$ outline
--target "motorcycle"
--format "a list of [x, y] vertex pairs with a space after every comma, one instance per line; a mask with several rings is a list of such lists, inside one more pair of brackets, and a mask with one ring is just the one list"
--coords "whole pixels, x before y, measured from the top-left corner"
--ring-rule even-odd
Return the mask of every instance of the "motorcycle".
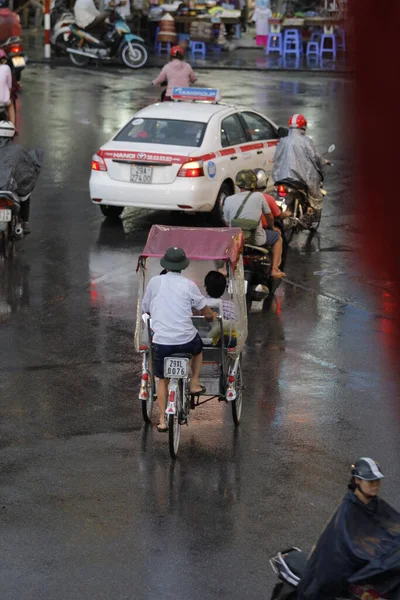
[[67, 48], [72, 63], [77, 66], [82, 67], [86, 65], [92, 59], [103, 61], [110, 61], [116, 59], [133, 69], [139, 68], [146, 64], [148, 57], [148, 53], [142, 38], [131, 33], [130, 29], [121, 15], [114, 11], [110, 15], [110, 23], [108, 31], [104, 37], [100, 40], [81, 28], [74, 24], [70, 26], [70, 36]]
[[[305, 570], [307, 559], [307, 554], [296, 547], [292, 547], [279, 553], [269, 561], [274, 572], [278, 577], [280, 582], [276, 584], [270, 600], [295, 600], [297, 596], [296, 589]], [[349, 593], [347, 597], [354, 600], [358, 600], [368, 598], [371, 600], [380, 600], [380, 595], [369, 586], [350, 585], [348, 591]]]
[[[316, 231], [319, 227], [323, 210], [317, 210], [311, 207], [308, 200], [308, 189], [306, 184], [291, 178], [275, 181], [276, 201], [282, 212], [289, 210], [293, 215], [283, 220], [284, 230], [294, 232], [306, 229]], [[331, 153], [337, 148], [332, 144], [324, 155]], [[321, 183], [321, 192], [324, 197], [328, 193], [323, 189]], [[329, 161], [327, 164], [332, 165]]]
[[52, 48], [56, 55], [63, 53], [66, 53], [67, 46], [71, 32], [70, 30], [70, 26], [75, 23], [75, 18], [73, 12], [69, 10], [65, 7], [65, 0], [56, 0], [50, 14], [51, 30], [51, 39], [50, 39]]
[[24, 231], [23, 222], [20, 215], [21, 211], [21, 203], [28, 200], [29, 197], [24, 199], [19, 198], [15, 193], [8, 191], [0, 191], [0, 256], [6, 259], [13, 254], [14, 246], [15, 241], [23, 239], [25, 235]]
[[271, 277], [272, 264], [271, 257], [271, 253], [269, 249], [248, 244], [245, 244], [243, 253], [244, 275], [246, 283], [246, 303], [248, 312], [250, 312], [253, 301], [262, 301], [269, 295], [273, 295], [281, 284], [282, 278], [275, 278]]
[[26, 66], [26, 58], [23, 51], [22, 39], [19, 37], [10, 37], [5, 41], [0, 44], [0, 48], [4, 50], [13, 64], [15, 71], [16, 80], [20, 81], [22, 73]]

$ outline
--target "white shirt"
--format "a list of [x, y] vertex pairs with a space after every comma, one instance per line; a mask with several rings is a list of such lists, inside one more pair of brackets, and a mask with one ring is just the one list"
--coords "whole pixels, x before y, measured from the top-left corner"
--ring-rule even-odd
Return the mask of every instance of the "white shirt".
[[[125, 18], [130, 16], [131, 14], [130, 4], [130, 0], [126, 0], [126, 4], [124, 6], [120, 6], [116, 8], [116, 10], [121, 16]], [[108, 8], [111, 1], [112, 0], [105, 0], [104, 4], [105, 8]]]
[[[262, 213], [266, 215], [271, 212], [264, 195], [260, 192], [255, 191], [248, 198], [238, 218], [248, 219], [256, 221], [260, 221]], [[223, 211], [225, 222], [230, 224], [231, 221], [235, 219], [235, 216], [241, 204], [248, 194], [248, 191], [244, 191], [230, 196], [225, 199]], [[266, 242], [266, 234], [260, 222], [255, 234], [255, 244], [262, 247]]]
[[168, 272], [167, 274], [157, 276], [151, 279], [147, 287], [142, 303], [142, 311], [150, 313], [154, 335], [153, 341], [158, 344], [167, 345], [181, 345], [191, 342], [197, 334], [197, 330], [192, 321], [192, 308], [202, 310], [207, 304], [206, 300], [195, 283], [178, 273]]
[[8, 105], [10, 101], [10, 92], [12, 85], [12, 76], [10, 67], [5, 64], [0, 66], [0, 103], [3, 104]]
[[101, 12], [97, 9], [93, 0], [76, 0], [74, 8], [75, 19], [77, 24], [80, 28], [85, 28], [91, 24], [94, 20]]

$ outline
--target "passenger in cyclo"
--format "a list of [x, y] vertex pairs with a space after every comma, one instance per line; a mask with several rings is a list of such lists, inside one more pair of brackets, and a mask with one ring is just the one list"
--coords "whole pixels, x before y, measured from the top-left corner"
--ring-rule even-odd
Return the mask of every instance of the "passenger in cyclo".
[[[241, 227], [245, 236], [246, 243], [262, 247], [271, 247], [272, 255], [272, 266], [271, 277], [276, 278], [285, 277], [285, 273], [279, 269], [282, 258], [282, 239], [279, 233], [275, 229], [274, 219], [267, 202], [262, 193], [256, 190], [257, 186], [257, 178], [253, 169], [239, 171], [236, 177], [236, 184], [239, 188], [240, 192], [226, 198], [224, 204], [223, 211], [225, 223], [229, 226]], [[262, 215], [265, 215], [268, 225], [268, 229], [263, 229], [261, 222]]]
[[164, 378], [164, 359], [171, 354], [180, 353], [187, 353], [192, 354], [190, 390], [193, 394], [205, 392], [205, 388], [201, 386], [199, 380], [203, 357], [203, 343], [192, 321], [192, 308], [196, 309], [199, 314], [212, 321], [218, 316], [207, 304], [207, 300], [201, 293], [197, 285], [182, 275], [182, 271], [188, 267], [190, 262], [182, 248], [174, 247], [168, 248], [160, 262], [166, 273], [155, 277], [150, 280], [142, 301], [142, 312], [150, 314], [152, 322], [154, 353], [154, 375], [158, 377], [157, 394], [160, 412], [160, 422], [157, 427], [159, 431], [168, 431], [164, 419], [168, 389], [168, 380]]
[[[222, 319], [222, 329], [224, 333], [224, 342], [226, 347], [231, 348], [236, 347], [238, 334], [237, 329], [237, 323], [236, 308], [233, 300], [222, 299], [227, 287], [227, 281], [225, 275], [218, 271], [210, 270], [205, 277], [204, 286], [206, 293], [205, 298], [208, 306], [214, 310]], [[219, 323], [198, 323], [195, 319], [195, 324], [205, 345], [217, 346], [221, 346], [221, 327]], [[198, 311], [193, 310], [194, 317], [198, 315]]]

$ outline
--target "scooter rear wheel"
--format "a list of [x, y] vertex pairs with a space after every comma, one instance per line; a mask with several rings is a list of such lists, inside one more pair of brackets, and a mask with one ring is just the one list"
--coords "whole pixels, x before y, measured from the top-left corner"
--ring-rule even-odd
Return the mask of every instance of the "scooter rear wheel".
[[[72, 53], [68, 53], [71, 61], [75, 66], [82, 67], [86, 66], [89, 62], [90, 61], [90, 57], [80, 55]], [[74, 49], [78, 49], [83, 51], [88, 48], [87, 44], [79, 45], [79, 41], [76, 39], [72, 41], [71, 42], [69, 46]]]

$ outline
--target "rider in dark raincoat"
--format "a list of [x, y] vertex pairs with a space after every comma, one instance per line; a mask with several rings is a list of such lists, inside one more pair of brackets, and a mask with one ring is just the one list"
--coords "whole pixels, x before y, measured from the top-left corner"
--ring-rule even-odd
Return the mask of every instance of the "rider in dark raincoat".
[[14, 125], [9, 121], [3, 120], [0, 114], [0, 190], [13, 192], [18, 195], [21, 201], [21, 209], [20, 216], [24, 224], [25, 233], [29, 233], [30, 229], [28, 224], [30, 195], [34, 188], [42, 166], [43, 160], [43, 154], [42, 150], [26, 150], [20, 145], [13, 142], [15, 131]]
[[400, 515], [387, 503], [378, 497], [380, 482], [383, 477], [379, 465], [370, 458], [360, 458], [352, 469], [352, 477], [348, 491], [320, 538], [307, 563], [305, 571], [298, 588], [298, 600], [332, 600], [348, 593], [350, 583], [359, 586], [367, 584], [379, 593], [381, 597], [393, 600], [400, 600]]

